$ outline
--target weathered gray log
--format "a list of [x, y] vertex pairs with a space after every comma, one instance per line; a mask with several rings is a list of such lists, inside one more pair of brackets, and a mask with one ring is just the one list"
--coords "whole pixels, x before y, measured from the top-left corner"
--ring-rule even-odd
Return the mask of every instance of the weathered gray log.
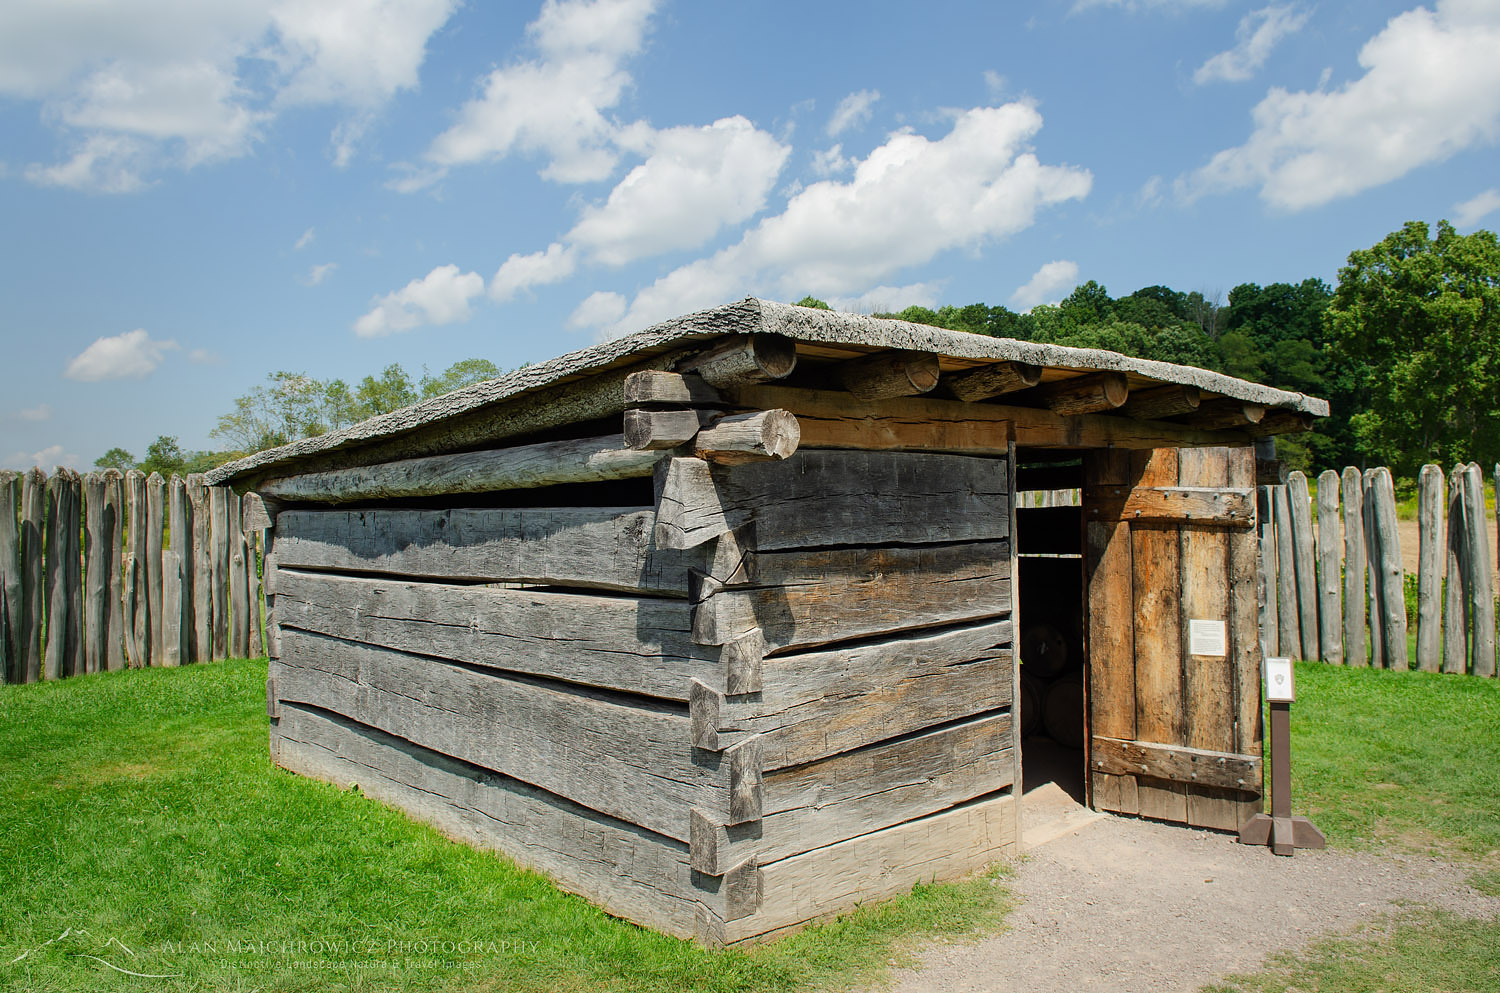
[[123, 609], [124, 562], [127, 555], [126, 540], [126, 495], [124, 477], [120, 470], [111, 468], [104, 471], [106, 521], [111, 530], [108, 575], [108, 625], [105, 666], [109, 671], [119, 671], [127, 666], [127, 630], [128, 622]]
[[1010, 547], [1007, 541], [935, 546], [747, 553], [734, 573], [711, 584], [693, 612], [693, 637], [702, 645], [722, 645], [753, 629], [761, 631], [769, 650], [819, 644], [1004, 615], [1011, 609]]
[[1455, 466], [1448, 478], [1444, 615], [1443, 672], [1457, 674], [1468, 673], [1470, 600], [1467, 594], [1469, 573], [1465, 560], [1467, 549], [1466, 533], [1468, 521], [1464, 506], [1464, 467]]
[[699, 431], [693, 441], [694, 455], [719, 464], [737, 464], [750, 461], [785, 460], [795, 453], [800, 442], [800, 429], [796, 417], [784, 410], [769, 410], [726, 417]]
[[1368, 666], [1368, 645], [1366, 619], [1366, 558], [1363, 485], [1360, 471], [1354, 467], [1346, 467], [1341, 474], [1344, 553], [1344, 594], [1343, 635], [1345, 658], [1349, 665]]
[[0, 473], [0, 682], [24, 682], [23, 651], [22, 647], [23, 609], [21, 543], [18, 520], [21, 509], [21, 474], [3, 469]]
[[1000, 362], [947, 374], [942, 377], [938, 389], [942, 395], [961, 401], [972, 402], [1010, 393], [1037, 386], [1040, 382], [1043, 366], [1018, 362]]
[[249, 612], [248, 582], [246, 574], [247, 557], [244, 534], [232, 537], [237, 546], [232, 552], [229, 579], [231, 622], [230, 657], [239, 658], [248, 658], [249, 626], [247, 621]]
[[228, 580], [230, 548], [227, 493], [226, 486], [208, 487], [211, 564], [210, 582], [211, 588], [211, 658], [217, 661], [228, 657], [229, 615], [229, 585]]
[[1389, 665], [1384, 646], [1385, 624], [1383, 618], [1384, 613], [1382, 548], [1377, 523], [1375, 472], [1373, 468], [1364, 470], [1362, 477], [1367, 572], [1368, 608], [1371, 654], [1371, 667], [1376, 668], [1385, 668]]
[[182, 558], [175, 550], [168, 548], [162, 551], [163, 592], [161, 621], [162, 627], [162, 652], [158, 661], [161, 666], [174, 667], [182, 665], [183, 635], [183, 608]]
[[680, 701], [688, 699], [693, 677], [723, 691], [724, 676], [717, 649], [697, 646], [691, 641], [691, 606], [683, 601], [660, 598], [604, 597], [524, 589], [500, 589], [347, 577], [298, 571], [277, 565], [274, 571], [275, 621], [284, 633], [292, 628], [482, 666]]
[[1464, 494], [1468, 519], [1466, 535], [1468, 545], [1465, 559], [1469, 574], [1467, 591], [1471, 602], [1472, 632], [1471, 673], [1476, 676], [1493, 677], [1496, 673], [1496, 621], [1492, 562], [1490, 555], [1482, 473], [1477, 463], [1470, 463], [1466, 469], [1464, 481]]
[[1315, 571], [1315, 555], [1309, 491], [1305, 474], [1294, 470], [1288, 477], [1288, 496], [1295, 564], [1301, 652], [1300, 658], [1311, 660], [1319, 658], [1318, 613], [1317, 607], [1318, 587]]
[[721, 412], [705, 410], [660, 410], [630, 409], [625, 412], [623, 436], [626, 447], [637, 450], [657, 450], [674, 448], [692, 440], [702, 428], [723, 416]]
[[1257, 588], [1259, 612], [1259, 627], [1263, 654], [1267, 657], [1280, 657], [1280, 648], [1276, 539], [1273, 503], [1273, 487], [1269, 485], [1258, 485], [1257, 490], [1259, 571]]
[[269, 480], [256, 491], [272, 498], [312, 502], [335, 502], [472, 493], [649, 476], [664, 452], [625, 449], [622, 434], [606, 437], [541, 443], [498, 450], [439, 456]]
[[879, 352], [841, 364], [836, 371], [836, 376], [845, 389], [859, 399], [867, 401], [925, 394], [933, 390], [938, 383], [941, 374], [938, 358], [935, 354], [920, 351], [893, 350]]
[[44, 670], [44, 651], [43, 632], [45, 617], [44, 539], [46, 506], [46, 476], [40, 468], [34, 467], [25, 474], [22, 481], [22, 498], [20, 524], [21, 533], [22, 585], [21, 661], [23, 666], [21, 682], [34, 682], [42, 678]]
[[210, 541], [210, 515], [208, 493], [201, 474], [192, 474], [186, 479], [192, 519], [192, 545], [194, 557], [193, 573], [193, 662], [206, 662], [212, 660], [212, 601], [211, 597], [212, 551]]
[[654, 370], [645, 370], [628, 375], [624, 383], [624, 401], [627, 406], [658, 404], [688, 405], [693, 406], [706, 405], [715, 406], [724, 404], [724, 398], [699, 376]]
[[734, 696], [697, 682], [689, 698], [694, 745], [718, 752], [754, 734], [761, 739], [766, 771], [805, 763], [952, 720], [1012, 705], [1013, 688], [1006, 676], [1013, 664], [1012, 623], [1005, 620], [904, 634], [829, 649], [777, 656], [763, 662], [761, 686], [749, 696]]
[[163, 570], [162, 565], [164, 502], [164, 481], [159, 473], [154, 471], [146, 478], [146, 593], [148, 609], [150, 643], [148, 650], [152, 664], [160, 666], [164, 649], [163, 618]]
[[271, 732], [274, 760], [286, 769], [346, 786], [357, 784], [363, 794], [401, 809], [453, 837], [485, 849], [500, 851], [522, 864], [542, 872], [564, 890], [581, 895], [613, 914], [686, 939], [694, 936], [696, 907], [717, 895], [693, 886], [687, 845], [593, 811], [508, 777], [498, 776], [396, 737], [290, 703]]
[[1326, 662], [1340, 664], [1344, 659], [1342, 636], [1341, 571], [1342, 538], [1339, 525], [1339, 499], [1340, 475], [1332, 470], [1326, 470], [1318, 477], [1318, 527], [1317, 531], [1319, 628], [1321, 658]]
[[1442, 528], [1442, 505], [1445, 499], [1444, 473], [1438, 465], [1426, 464], [1420, 471], [1418, 483], [1418, 522], [1419, 536], [1418, 603], [1416, 646], [1416, 660], [1418, 668], [1424, 671], [1440, 671], [1442, 664], [1442, 596], [1444, 553], [1444, 536]]
[[1072, 378], [1041, 386], [1032, 394], [1055, 413], [1066, 416], [1074, 416], [1097, 413], [1122, 407], [1129, 399], [1129, 386], [1125, 374], [1116, 372], [1102, 372]]
[[1382, 645], [1387, 668], [1405, 671], [1410, 667], [1406, 636], [1407, 628], [1403, 579], [1404, 573], [1400, 549], [1398, 523], [1392, 479], [1388, 469], [1381, 467], [1374, 477], [1375, 492], [1376, 530], [1380, 546], [1382, 614]]
[[707, 760], [690, 749], [688, 716], [677, 709], [638, 706], [639, 702], [558, 684], [510, 678], [377, 647], [327, 639], [289, 629], [284, 632], [275, 688], [281, 701], [313, 705], [478, 766], [527, 782], [583, 805], [678, 840], [689, 841], [689, 808], [728, 812], [731, 762], [723, 757]]
[[1279, 601], [1279, 640], [1281, 651], [1289, 657], [1300, 653], [1302, 641], [1297, 593], [1297, 580], [1290, 508], [1286, 486], [1272, 487], [1273, 509], [1276, 539], [1277, 565], [1277, 594]]
[[264, 656], [262, 625], [263, 617], [261, 584], [259, 567], [263, 535], [259, 530], [246, 532], [247, 553], [246, 572], [249, 618], [249, 654], [251, 658], [259, 658]]
[[676, 371], [695, 374], [710, 386], [718, 388], [785, 378], [795, 369], [797, 358], [795, 341], [779, 335], [749, 334], [726, 339], [721, 343], [678, 363]]
[[1191, 414], [1201, 406], [1201, 394], [1198, 387], [1190, 385], [1173, 385], [1132, 392], [1127, 402], [1119, 409], [1122, 415], [1140, 419], [1152, 420]]
[[185, 480], [174, 473], [169, 484], [169, 525], [172, 549], [178, 560], [176, 571], [164, 570], [164, 583], [177, 582], [180, 587], [176, 597], [177, 607], [175, 621], [169, 617], [166, 623], [178, 632], [178, 642], [175, 654], [178, 664], [189, 664], [194, 658], [193, 585], [193, 568], [194, 564], [192, 510]]
[[1208, 430], [1249, 430], [1260, 424], [1268, 416], [1265, 405], [1246, 401], [1230, 400], [1211, 400], [1202, 402], [1198, 410], [1186, 418], [1186, 422], [1196, 428]]
[[627, 508], [484, 508], [443, 510], [284, 510], [277, 524], [278, 562], [290, 568], [372, 573], [460, 582], [473, 581], [525, 583], [687, 597], [690, 569], [710, 569], [714, 551], [710, 542], [688, 550], [657, 548], [651, 539], [656, 517], [652, 511]]
[[125, 476], [128, 508], [128, 536], [129, 560], [135, 563], [134, 567], [127, 565], [127, 575], [134, 575], [136, 585], [130, 594], [134, 609], [126, 620], [130, 651], [129, 665], [134, 668], [150, 665], [150, 620], [147, 584], [149, 567], [147, 557], [147, 525], [148, 511], [145, 473], [137, 469], [130, 469]]
[[71, 472], [59, 467], [47, 483], [46, 569], [47, 573], [47, 621], [44, 678], [52, 680], [74, 675], [69, 639], [73, 624], [72, 610], [74, 605], [69, 555], [72, 550], [69, 534], [77, 532], [78, 524], [71, 495]]
[[109, 542], [113, 529], [106, 523], [105, 492], [107, 484], [103, 476], [97, 473], [88, 473], [84, 479], [85, 526], [84, 532], [86, 571], [85, 576], [84, 670], [91, 673], [107, 669], [107, 643], [109, 619], [109, 569], [111, 558]]
[[717, 467], [697, 459], [672, 459], [658, 472], [656, 542], [660, 548], [690, 548], [732, 530], [754, 527], [740, 539], [748, 547], [763, 550], [834, 545], [911, 544], [992, 539], [1008, 536], [1009, 503], [1003, 462], [986, 458], [882, 452], [802, 451], [786, 462]]

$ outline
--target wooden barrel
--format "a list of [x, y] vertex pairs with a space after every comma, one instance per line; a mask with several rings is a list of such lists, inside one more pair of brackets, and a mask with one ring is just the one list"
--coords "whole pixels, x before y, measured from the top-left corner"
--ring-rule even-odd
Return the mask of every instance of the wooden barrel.
[[1023, 671], [1020, 681], [1019, 719], [1022, 739], [1029, 738], [1042, 730], [1043, 712], [1045, 693], [1045, 685], [1033, 676]]
[[1043, 723], [1046, 733], [1055, 741], [1067, 747], [1082, 749], [1084, 742], [1083, 686], [1081, 674], [1073, 673], [1057, 679], [1047, 689], [1043, 706]]
[[1040, 679], [1049, 679], [1063, 673], [1068, 665], [1069, 655], [1067, 639], [1057, 627], [1047, 623], [1035, 623], [1027, 626], [1021, 636], [1021, 655], [1024, 669]]

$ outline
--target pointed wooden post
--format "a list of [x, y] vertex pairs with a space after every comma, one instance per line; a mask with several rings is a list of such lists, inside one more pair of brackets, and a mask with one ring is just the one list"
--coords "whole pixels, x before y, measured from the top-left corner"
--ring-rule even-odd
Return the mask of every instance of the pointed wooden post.
[[1362, 475], [1362, 490], [1367, 572], [1367, 592], [1370, 646], [1370, 665], [1374, 668], [1386, 668], [1387, 664], [1384, 647], [1383, 601], [1381, 594], [1381, 548], [1376, 527], [1375, 496], [1374, 478], [1376, 469], [1366, 469]]
[[105, 520], [111, 530], [108, 584], [108, 617], [105, 668], [110, 671], [118, 671], [127, 667], [126, 650], [128, 620], [124, 610], [124, 579], [126, 494], [123, 475], [117, 468], [104, 471], [105, 485]]
[[1364, 666], [1369, 665], [1366, 619], [1366, 555], [1362, 481], [1360, 471], [1353, 466], [1344, 468], [1342, 475], [1342, 493], [1344, 556], [1344, 609], [1343, 620], [1345, 659], [1349, 665]]
[[22, 485], [20, 472], [0, 471], [0, 682], [22, 682], [24, 673], [22, 643], [22, 620], [23, 606], [20, 527], [19, 523]]
[[1442, 627], [1441, 620], [1444, 549], [1442, 526], [1442, 505], [1445, 497], [1444, 474], [1440, 467], [1428, 463], [1421, 469], [1418, 482], [1419, 561], [1418, 568], [1418, 603], [1416, 657], [1418, 668], [1424, 671], [1438, 671], [1442, 664]]
[[1278, 614], [1280, 644], [1283, 652], [1300, 653], [1301, 645], [1294, 548], [1287, 485], [1271, 487], [1276, 541], [1277, 565], [1277, 594], [1280, 604]]
[[1400, 550], [1399, 533], [1392, 477], [1388, 469], [1380, 467], [1375, 474], [1376, 526], [1381, 552], [1382, 640], [1386, 668], [1406, 671], [1409, 667], [1404, 585], [1404, 569]]
[[1325, 470], [1318, 478], [1318, 518], [1317, 541], [1318, 575], [1318, 608], [1321, 658], [1327, 663], [1343, 663], [1341, 592], [1341, 561], [1342, 539], [1339, 518], [1339, 498], [1340, 476], [1332, 470]]
[[1455, 466], [1448, 478], [1447, 499], [1446, 560], [1445, 572], [1447, 581], [1444, 594], [1443, 649], [1442, 672], [1462, 675], [1468, 671], [1468, 629], [1469, 599], [1467, 595], [1468, 571], [1465, 559], [1467, 544], [1465, 533], [1468, 524], [1463, 501], [1463, 466]]
[[108, 607], [111, 528], [107, 520], [105, 495], [108, 483], [100, 473], [89, 473], [84, 478], [85, 528], [84, 532], [86, 565], [85, 580], [85, 599], [84, 670], [91, 673], [102, 671], [107, 667]]
[[42, 678], [44, 667], [45, 578], [44, 559], [46, 492], [46, 475], [39, 467], [34, 467], [23, 476], [21, 519], [22, 593], [23, 599], [22, 622], [22, 663], [24, 667], [22, 682], [35, 682]]
[[162, 665], [164, 646], [163, 597], [163, 551], [164, 481], [159, 473], [153, 471], [146, 480], [146, 591], [150, 662], [154, 665]]
[[1469, 595], [1472, 606], [1472, 675], [1490, 677], [1496, 674], [1496, 620], [1493, 587], [1493, 570], [1490, 555], [1482, 473], [1477, 463], [1470, 463], [1466, 468], [1464, 484], [1466, 509], [1469, 517], [1466, 533], [1468, 539], [1467, 562], [1469, 573]]

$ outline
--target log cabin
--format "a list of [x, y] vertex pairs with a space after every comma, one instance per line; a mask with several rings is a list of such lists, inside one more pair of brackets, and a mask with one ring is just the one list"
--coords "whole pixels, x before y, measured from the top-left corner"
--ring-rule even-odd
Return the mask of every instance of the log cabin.
[[[285, 769], [360, 789], [474, 845], [501, 851], [618, 916], [715, 947], [768, 938], [929, 881], [959, 877], [1018, 852], [1022, 821], [1022, 652], [1076, 683], [1058, 710], [1081, 800], [1093, 808], [1232, 831], [1261, 806], [1262, 782], [1255, 486], [1259, 440], [1308, 428], [1327, 402], [1197, 369], [1098, 351], [995, 338], [748, 298], [613, 340], [339, 430], [229, 463], [209, 477], [247, 494], [247, 525], [267, 530], [270, 757]], [[1076, 489], [1079, 505], [1022, 509], [1021, 492]], [[1022, 619], [1033, 614], [1051, 630], [1023, 639]]]

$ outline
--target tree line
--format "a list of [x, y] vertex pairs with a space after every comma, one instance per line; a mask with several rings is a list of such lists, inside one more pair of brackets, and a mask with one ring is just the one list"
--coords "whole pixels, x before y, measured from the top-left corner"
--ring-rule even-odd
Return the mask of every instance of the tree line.
[[[1057, 304], [1040, 305], [1025, 313], [981, 303], [933, 308], [914, 306], [882, 316], [984, 335], [1117, 351], [1132, 356], [1195, 366], [1329, 400], [1332, 413], [1308, 433], [1278, 438], [1278, 453], [1293, 467], [1308, 471], [1345, 465], [1388, 465], [1399, 478], [1414, 479], [1422, 463], [1500, 462], [1500, 240], [1488, 229], [1461, 236], [1447, 221], [1439, 221], [1435, 235], [1425, 222], [1412, 221], [1369, 248], [1351, 252], [1334, 288], [1314, 277], [1297, 283], [1239, 284], [1224, 295], [1152, 285], [1117, 299], [1095, 280], [1083, 283]], [[200, 471], [234, 458], [325, 432], [499, 375], [495, 363], [478, 358], [462, 360], [435, 377], [426, 371], [415, 381], [398, 363], [351, 385], [280, 370], [236, 401], [210, 434], [226, 445], [215, 452], [183, 452], [173, 437], [159, 436], [139, 463], [124, 449], [111, 449], [95, 465], [182, 473]], [[807, 296], [799, 304], [827, 308], [824, 302]]]

